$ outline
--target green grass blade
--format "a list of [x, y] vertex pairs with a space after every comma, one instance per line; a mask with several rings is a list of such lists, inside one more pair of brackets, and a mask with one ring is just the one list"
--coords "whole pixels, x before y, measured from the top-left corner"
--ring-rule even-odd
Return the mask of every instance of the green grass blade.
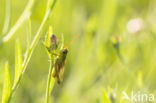
[[109, 98], [105, 90], [103, 88], [102, 90], [102, 103], [111, 103]]
[[27, 21], [27, 48], [30, 48], [31, 38], [31, 21], [30, 16]]
[[143, 86], [143, 74], [140, 70], [138, 73], [138, 84], [139, 88], [142, 88]]
[[8, 66], [8, 62], [6, 62], [5, 67], [5, 78], [3, 90], [2, 99], [2, 103], [7, 103], [8, 101], [9, 96], [10, 98], [11, 90], [11, 83], [10, 72]]
[[14, 87], [18, 81], [20, 76], [22, 72], [22, 60], [21, 49], [19, 41], [17, 41], [16, 44], [16, 53], [15, 66], [15, 74]]
[[11, 5], [10, 0], [6, 0], [6, 7], [5, 18], [3, 30], [3, 34], [5, 34], [8, 30], [10, 23], [10, 16], [11, 12], [10, 14], [11, 9]]
[[31, 14], [31, 10], [33, 5], [35, 1], [36, 0], [29, 0], [29, 1], [24, 11], [21, 15], [17, 21], [9, 31], [2, 39], [2, 42], [5, 43], [10, 40], [17, 30], [26, 19], [27, 21], [28, 16], [29, 18]]

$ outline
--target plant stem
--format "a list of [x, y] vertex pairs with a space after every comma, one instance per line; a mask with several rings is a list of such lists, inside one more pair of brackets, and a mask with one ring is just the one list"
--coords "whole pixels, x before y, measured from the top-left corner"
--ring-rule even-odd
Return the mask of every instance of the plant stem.
[[12, 90], [7, 103], [9, 103], [18, 86], [22, 77], [23, 76], [26, 69], [28, 63], [30, 59], [34, 49], [40, 37], [42, 28], [43, 28], [46, 22], [48, 17], [49, 17], [50, 12], [51, 13], [53, 6], [54, 8], [55, 2], [57, 0], [52, 1], [54, 2], [49, 2], [48, 0], [48, 3], [52, 3], [53, 4], [48, 4], [48, 6], [51, 5], [52, 7], [48, 9], [47, 10], [44, 17], [42, 22], [37, 32], [35, 37], [34, 38], [32, 43], [31, 44], [30, 48], [27, 49], [23, 64], [22, 65], [23, 71], [21, 75], [20, 75], [18, 80], [16, 84], [12, 87]]
[[20, 17], [15, 24], [6, 35], [6, 37], [5, 35], [2, 39], [2, 43], [5, 43], [10, 40], [13, 35], [20, 26], [26, 19], [27, 21], [27, 19], [31, 14], [31, 10], [35, 0], [29, 0], [29, 1], [24, 11], [21, 15]]
[[[54, 67], [54, 63], [52, 59], [50, 62], [50, 64], [48, 76], [47, 85], [46, 92], [46, 96], [45, 103], [48, 103], [49, 102], [50, 90], [51, 92], [50, 87], [52, 87], [51, 90], [54, 86], [55, 80], [56, 79], [52, 77], [52, 71], [53, 73], [55, 69], [53, 69]], [[51, 81], [52, 81], [52, 82], [51, 83]]]
[[30, 18], [28, 18], [27, 23], [27, 48], [30, 48], [31, 35], [31, 22]]

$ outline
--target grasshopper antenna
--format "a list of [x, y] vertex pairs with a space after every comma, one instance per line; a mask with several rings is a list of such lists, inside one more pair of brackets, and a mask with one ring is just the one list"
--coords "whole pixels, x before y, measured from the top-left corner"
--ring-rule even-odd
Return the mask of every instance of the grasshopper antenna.
[[71, 47], [71, 43], [72, 45], [75, 41], [76, 40], [79, 38], [80, 34], [80, 32], [77, 36], [76, 34], [76, 37], [68, 44], [67, 49], [70, 45]]

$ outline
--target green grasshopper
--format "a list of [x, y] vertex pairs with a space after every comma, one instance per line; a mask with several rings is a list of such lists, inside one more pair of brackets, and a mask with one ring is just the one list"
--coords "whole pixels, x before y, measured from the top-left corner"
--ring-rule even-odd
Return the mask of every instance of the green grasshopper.
[[[66, 48], [64, 48], [64, 44], [63, 33], [62, 36], [62, 44], [58, 54], [53, 53], [53, 51], [57, 49], [58, 45], [57, 39], [55, 35], [53, 33], [50, 37], [50, 47], [46, 49], [48, 49], [48, 50], [51, 54], [56, 56], [54, 66], [54, 72], [52, 74], [53, 77], [56, 78], [58, 84], [63, 81], [64, 67], [66, 59], [68, 53], [68, 49]], [[74, 40], [78, 38], [78, 35], [77, 38], [74, 39]]]
[[52, 75], [55, 79], [55, 76], [58, 84], [60, 84], [60, 82], [64, 81], [63, 80], [64, 68], [66, 58], [68, 51], [68, 49], [66, 48], [62, 48], [64, 49], [60, 50], [60, 52], [58, 56], [56, 57], [54, 67], [55, 70]]

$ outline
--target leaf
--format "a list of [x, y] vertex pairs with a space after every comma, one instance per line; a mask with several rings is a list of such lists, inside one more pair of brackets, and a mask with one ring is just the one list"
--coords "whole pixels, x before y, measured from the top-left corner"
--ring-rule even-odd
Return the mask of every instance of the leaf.
[[7, 103], [8, 100], [11, 93], [11, 83], [10, 74], [8, 66], [8, 62], [6, 62], [5, 65], [5, 78], [3, 90], [2, 99], [2, 103]]
[[103, 88], [102, 90], [102, 103], [111, 103], [109, 98], [108, 97], [108, 96], [105, 90]]
[[16, 44], [16, 51], [15, 64], [15, 73], [14, 86], [15, 86], [18, 81], [21, 74], [23, 70], [22, 67], [22, 60], [21, 49], [19, 41], [17, 41]]

